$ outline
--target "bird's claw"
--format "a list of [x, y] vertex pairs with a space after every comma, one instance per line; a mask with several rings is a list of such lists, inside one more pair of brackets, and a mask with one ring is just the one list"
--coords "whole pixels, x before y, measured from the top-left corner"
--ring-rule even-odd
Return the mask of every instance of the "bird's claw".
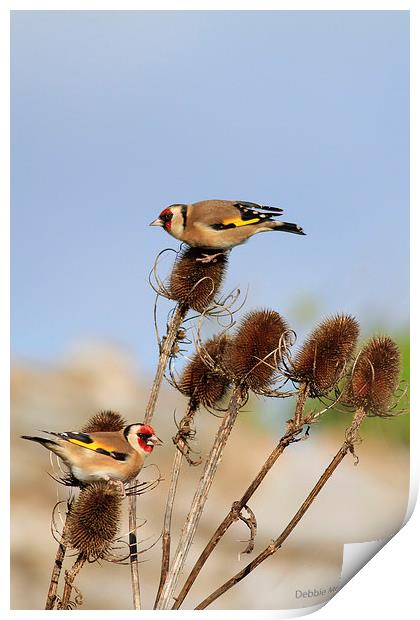
[[203, 253], [201, 258], [196, 258], [196, 262], [204, 263], [208, 263], [217, 262], [217, 260], [216, 260], [218, 256], [224, 256], [226, 252], [220, 252], [212, 254], [207, 254]]
[[120, 491], [121, 497], [124, 498], [126, 497], [125, 486], [123, 481], [119, 480], [109, 480], [109, 484], [117, 487]]

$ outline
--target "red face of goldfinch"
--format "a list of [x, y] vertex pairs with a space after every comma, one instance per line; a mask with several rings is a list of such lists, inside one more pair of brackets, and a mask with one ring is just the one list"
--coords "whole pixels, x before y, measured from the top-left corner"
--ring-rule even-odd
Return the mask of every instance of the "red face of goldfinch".
[[[160, 439], [156, 435], [154, 429], [149, 425], [143, 425], [136, 429], [135, 431], [138, 444], [141, 449], [148, 453], [151, 453], [156, 445], [162, 443]], [[132, 427], [138, 427], [138, 425], [132, 425], [131, 429]]]
[[159, 217], [150, 224], [152, 226], [159, 226], [163, 227], [166, 231], [170, 233], [173, 216], [173, 213], [170, 207], [165, 209], [160, 213]]

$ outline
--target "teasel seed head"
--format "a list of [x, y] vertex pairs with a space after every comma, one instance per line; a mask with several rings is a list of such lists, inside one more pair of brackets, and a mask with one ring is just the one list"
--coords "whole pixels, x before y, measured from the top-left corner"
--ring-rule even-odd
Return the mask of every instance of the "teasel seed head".
[[278, 367], [280, 351], [290, 345], [290, 330], [285, 320], [276, 311], [266, 309], [249, 312], [244, 318], [239, 325], [235, 334], [227, 348], [224, 362], [227, 370], [231, 375], [236, 384], [242, 383], [255, 392], [259, 392], [269, 387]]
[[198, 248], [193, 248], [189, 247], [177, 258], [171, 274], [168, 289], [170, 298], [185, 306], [193, 309], [201, 313], [211, 304], [219, 290], [224, 277], [227, 262], [227, 258], [225, 254], [220, 254], [216, 255], [212, 262], [204, 263], [196, 260], [203, 257], [203, 250]]
[[334, 388], [342, 376], [354, 352], [359, 332], [359, 325], [354, 317], [344, 314], [340, 314], [326, 319], [316, 328], [304, 343], [293, 362], [289, 377], [295, 382], [308, 384], [309, 390], [309, 397], [316, 397], [327, 393]]
[[117, 412], [109, 410], [102, 410], [92, 416], [81, 430], [83, 433], [100, 432], [114, 432], [122, 430], [127, 424], [124, 418]]
[[382, 416], [392, 415], [391, 409], [396, 391], [399, 384], [401, 360], [400, 351], [396, 343], [388, 336], [372, 337], [362, 349], [355, 362], [349, 381], [343, 394], [342, 401], [355, 407], [362, 408], [371, 415]]
[[96, 481], [82, 489], [78, 498], [72, 506], [67, 518], [65, 541], [70, 547], [85, 555], [86, 559], [93, 561], [106, 557], [118, 532], [120, 519], [122, 498], [119, 488], [104, 481]]
[[226, 392], [229, 385], [229, 380], [226, 375], [221, 366], [223, 358], [229, 338], [225, 335], [214, 337], [201, 345], [191, 360], [185, 368], [177, 384], [181, 393], [188, 397], [197, 405], [202, 404], [206, 406], [212, 406], [222, 399]]

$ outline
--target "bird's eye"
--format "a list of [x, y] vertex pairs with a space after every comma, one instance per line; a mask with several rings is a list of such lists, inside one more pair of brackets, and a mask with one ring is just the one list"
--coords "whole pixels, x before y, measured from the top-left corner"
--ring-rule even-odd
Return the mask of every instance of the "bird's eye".
[[163, 222], [167, 222], [171, 220], [173, 215], [171, 211], [169, 210], [165, 210], [160, 214], [160, 218]]
[[138, 437], [144, 440], [145, 441], [149, 440], [147, 439], [152, 435], [145, 433], [138, 433]]

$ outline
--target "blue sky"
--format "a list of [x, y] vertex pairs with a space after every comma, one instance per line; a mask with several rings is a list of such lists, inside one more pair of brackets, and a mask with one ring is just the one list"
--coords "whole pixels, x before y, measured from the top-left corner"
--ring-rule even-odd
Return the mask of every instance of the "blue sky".
[[152, 316], [154, 296], [146, 280], [157, 252], [178, 243], [148, 223], [168, 204], [211, 198], [240, 199], [284, 207], [287, 219], [303, 226], [308, 236], [265, 234], [232, 251], [225, 289], [250, 286], [246, 309], [269, 305], [285, 315], [292, 327], [304, 330], [327, 314], [340, 311], [356, 314], [367, 332], [372, 325], [394, 330], [408, 323], [409, 193], [409, 12], [400, 11], [260, 11], [20, 11], [12, 13], [12, 356], [48, 361], [61, 357], [79, 342], [107, 340], [128, 350], [145, 369], [153, 368], [156, 358]]

